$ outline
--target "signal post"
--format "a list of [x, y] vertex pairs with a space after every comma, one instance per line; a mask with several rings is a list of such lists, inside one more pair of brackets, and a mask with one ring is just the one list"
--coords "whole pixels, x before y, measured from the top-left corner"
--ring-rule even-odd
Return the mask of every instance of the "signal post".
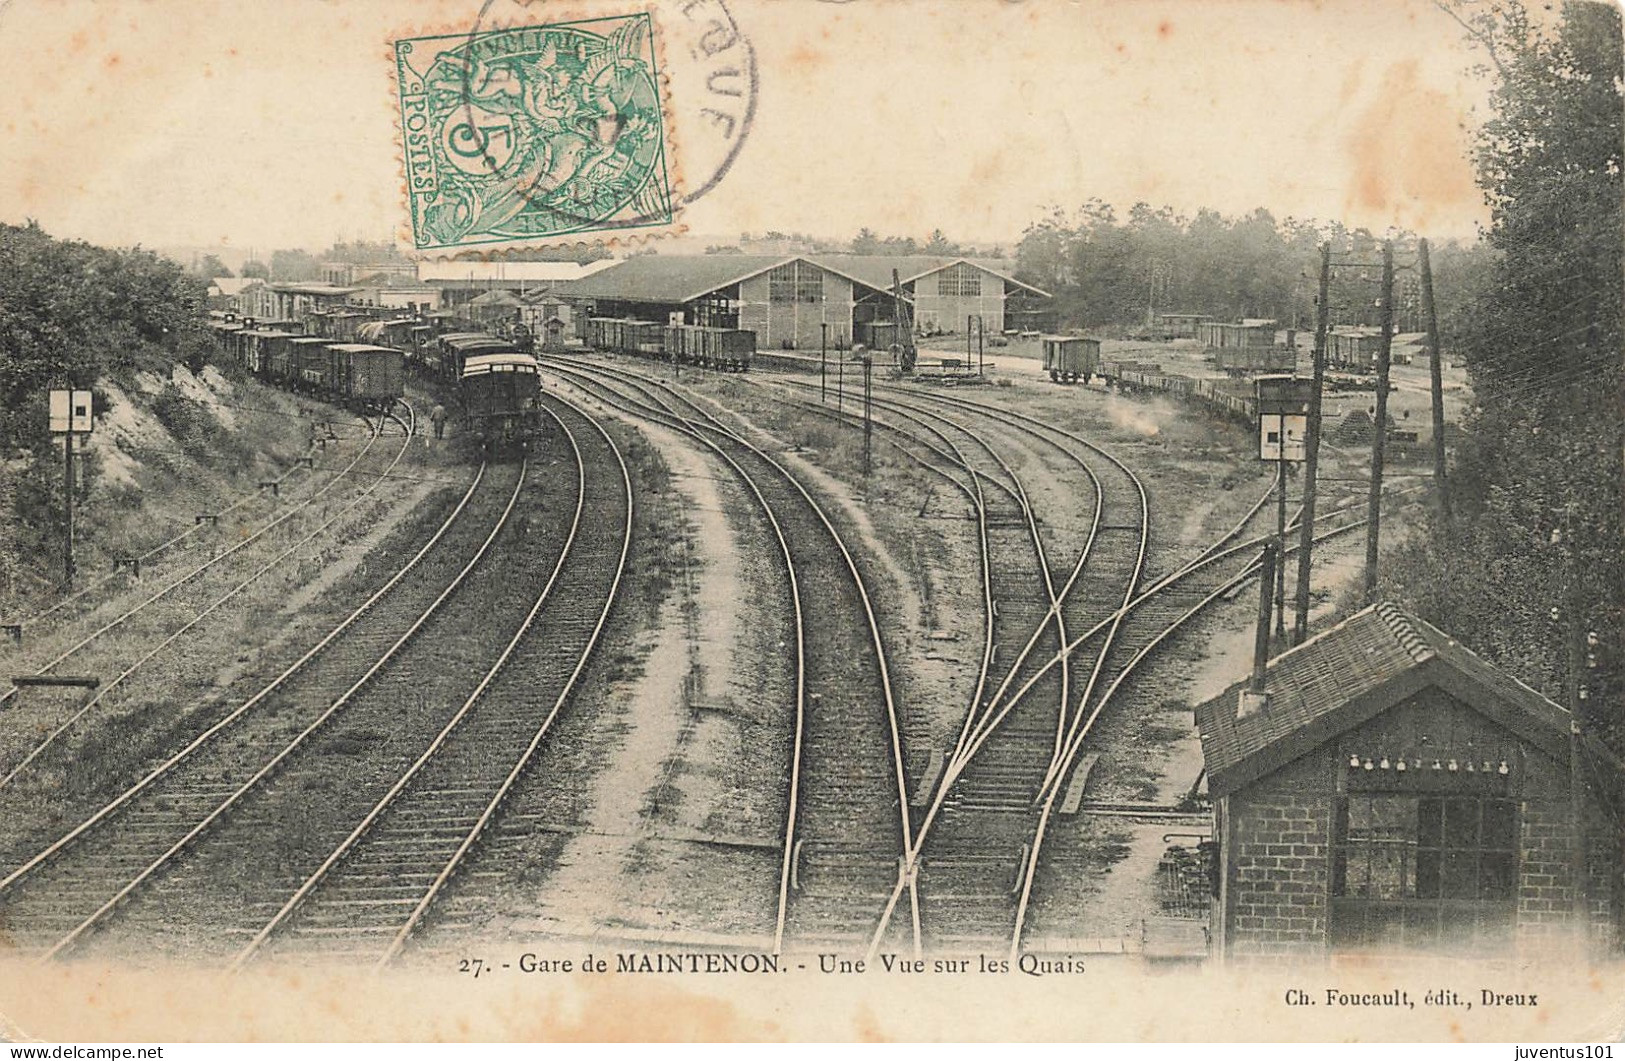
[[75, 575], [73, 516], [75, 438], [78, 434], [88, 436], [93, 426], [93, 396], [90, 390], [54, 389], [49, 392], [49, 428], [53, 435], [62, 435], [64, 455], [64, 588], [71, 588]]
[[1255, 381], [1259, 422], [1259, 460], [1275, 462], [1277, 475], [1277, 561], [1268, 571], [1274, 582], [1275, 635], [1281, 649], [1286, 647], [1285, 608], [1285, 582], [1287, 465], [1306, 461], [1308, 423], [1315, 385], [1315, 380], [1283, 375], [1257, 377]]

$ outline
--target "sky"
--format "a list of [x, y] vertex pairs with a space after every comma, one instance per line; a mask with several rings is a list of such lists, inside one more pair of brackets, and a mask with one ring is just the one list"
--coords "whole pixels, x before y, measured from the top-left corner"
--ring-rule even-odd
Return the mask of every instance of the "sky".
[[[1488, 218], [1467, 157], [1489, 88], [1466, 71], [1481, 60], [1448, 16], [1422, 0], [724, 0], [754, 53], [758, 75], [754, 117], [724, 178], [683, 212], [691, 233], [796, 232], [847, 238], [860, 228], [923, 237], [936, 228], [959, 240], [1014, 242], [1033, 220], [1099, 197], [1125, 210], [1134, 203], [1329, 219], [1379, 230], [1395, 225], [1440, 238], [1469, 236]], [[0, 165], [0, 221], [38, 220], [52, 234], [118, 245], [215, 247], [237, 253], [404, 234], [391, 39], [437, 31], [464, 32], [480, 18], [522, 24], [636, 10], [645, 0], [498, 0], [482, 15], [479, 2], [121, 0], [0, 0], [0, 64], [9, 82]], [[706, 75], [675, 0], [656, 0], [677, 161], [691, 190], [715, 170], [722, 144], [703, 122]]]

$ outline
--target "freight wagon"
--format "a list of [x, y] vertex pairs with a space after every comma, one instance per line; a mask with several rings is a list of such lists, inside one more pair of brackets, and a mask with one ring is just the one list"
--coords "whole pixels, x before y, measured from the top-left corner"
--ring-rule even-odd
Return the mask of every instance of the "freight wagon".
[[1281, 346], [1262, 347], [1221, 348], [1214, 351], [1214, 360], [1218, 367], [1233, 375], [1292, 373], [1296, 366], [1296, 352], [1292, 348]]
[[278, 358], [285, 362], [289, 343], [301, 336], [281, 330], [255, 327], [238, 333], [238, 361], [250, 372], [260, 377], [279, 382], [285, 381], [288, 377], [285, 373], [278, 373]]
[[1256, 388], [1252, 381], [1227, 378], [1195, 378], [1181, 374], [1163, 372], [1161, 365], [1127, 360], [1103, 360], [1098, 367], [1107, 384], [1127, 393], [1154, 392], [1200, 405], [1218, 414], [1250, 424], [1255, 421], [1257, 407]]
[[332, 341], [322, 337], [302, 337], [289, 340], [286, 345], [292, 356], [288, 359], [288, 372], [287, 381], [296, 389], [322, 395], [328, 391], [328, 361], [327, 348]]
[[1285, 345], [1277, 344], [1275, 322], [1271, 320], [1257, 320], [1238, 323], [1204, 322], [1197, 325], [1197, 336], [1219, 368], [1233, 375], [1290, 372], [1296, 367], [1295, 334], [1288, 329]]
[[404, 355], [400, 350], [368, 344], [332, 344], [327, 347], [328, 362], [326, 380], [328, 392], [341, 403], [365, 412], [383, 412], [404, 395]]
[[1366, 373], [1375, 371], [1381, 343], [1381, 333], [1379, 328], [1358, 327], [1340, 327], [1332, 330], [1327, 337], [1327, 362], [1330, 367], [1347, 371]]
[[215, 348], [235, 363], [240, 364], [244, 363], [239, 353], [240, 340], [238, 335], [246, 329], [240, 321], [221, 315], [210, 320], [209, 327]]
[[663, 358], [666, 354], [665, 345], [665, 326], [655, 322], [620, 318], [591, 318], [588, 323], [588, 343], [595, 348], [617, 353]]
[[748, 369], [755, 353], [757, 335], [750, 330], [702, 327], [687, 325], [670, 325], [665, 328], [664, 338], [667, 356], [675, 355], [680, 363], [743, 372]]
[[1043, 367], [1052, 381], [1076, 383], [1081, 379], [1086, 382], [1094, 375], [1100, 360], [1101, 345], [1098, 340], [1080, 337], [1047, 336], [1042, 339]]

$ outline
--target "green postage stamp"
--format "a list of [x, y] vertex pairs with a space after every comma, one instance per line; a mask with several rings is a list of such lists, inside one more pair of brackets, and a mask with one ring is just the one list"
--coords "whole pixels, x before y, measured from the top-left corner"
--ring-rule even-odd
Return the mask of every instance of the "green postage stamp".
[[407, 199], [414, 247], [423, 252], [544, 245], [659, 229], [672, 224], [674, 193], [652, 18], [646, 12], [616, 17], [397, 40], [394, 45]]

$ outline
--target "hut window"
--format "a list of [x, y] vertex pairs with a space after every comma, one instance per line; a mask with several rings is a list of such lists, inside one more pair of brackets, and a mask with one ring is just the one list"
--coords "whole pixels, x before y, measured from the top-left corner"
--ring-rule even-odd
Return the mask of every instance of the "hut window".
[[1335, 808], [1331, 876], [1332, 914], [1329, 934], [1334, 947], [1414, 947], [1452, 949], [1505, 942], [1512, 927], [1516, 890], [1516, 804], [1504, 799], [1380, 794], [1358, 794], [1339, 800]]

